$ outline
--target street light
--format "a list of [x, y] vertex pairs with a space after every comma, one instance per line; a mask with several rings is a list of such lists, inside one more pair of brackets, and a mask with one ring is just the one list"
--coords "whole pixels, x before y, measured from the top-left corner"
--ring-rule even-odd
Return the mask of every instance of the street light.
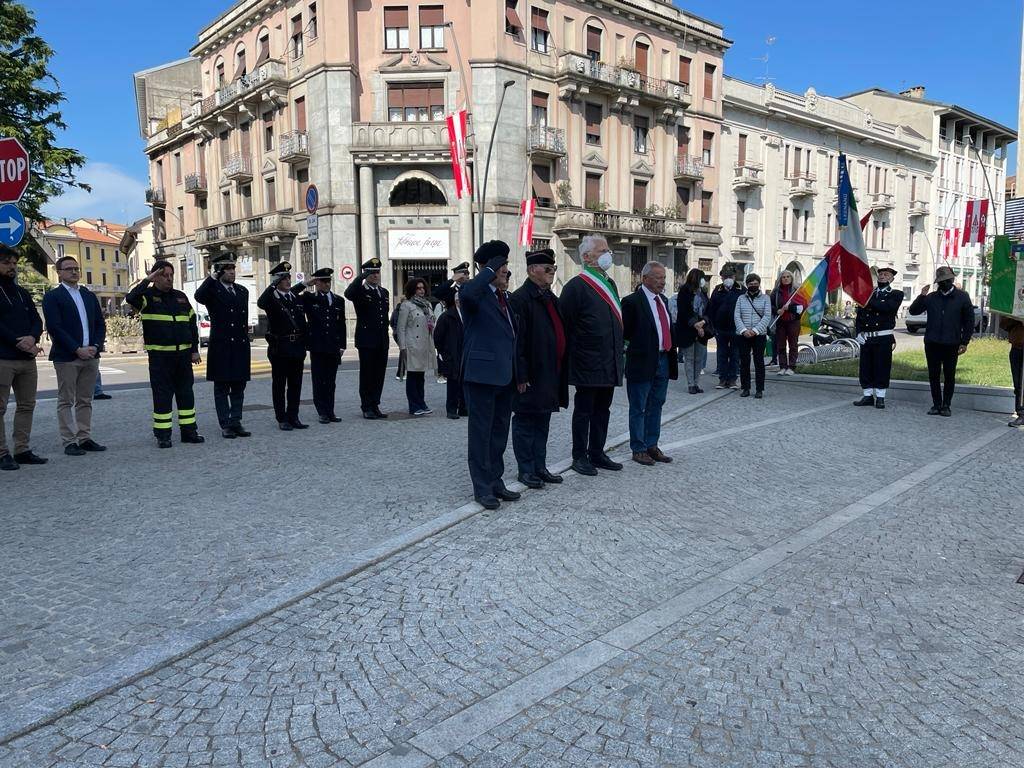
[[496, 112], [488, 147], [483, 176], [483, 183], [480, 196], [479, 210], [478, 233], [480, 243], [484, 243], [484, 210], [491, 158], [495, 137], [497, 132], [497, 128], [506, 94], [508, 89], [516, 84], [514, 80], [507, 80], [503, 82], [503, 87]]

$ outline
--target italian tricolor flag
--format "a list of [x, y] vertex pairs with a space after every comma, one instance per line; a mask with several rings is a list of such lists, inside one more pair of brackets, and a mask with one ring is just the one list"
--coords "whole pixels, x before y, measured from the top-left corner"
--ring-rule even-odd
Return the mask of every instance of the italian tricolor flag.
[[861, 306], [865, 305], [870, 298], [873, 291], [873, 282], [866, 252], [860, 218], [848, 172], [847, 159], [845, 154], [839, 154], [838, 222], [840, 230], [840, 238], [836, 248], [843, 289]]
[[599, 270], [589, 266], [585, 266], [579, 277], [592, 288], [609, 307], [617, 319], [622, 322], [621, 306], [617, 290], [604, 273]]

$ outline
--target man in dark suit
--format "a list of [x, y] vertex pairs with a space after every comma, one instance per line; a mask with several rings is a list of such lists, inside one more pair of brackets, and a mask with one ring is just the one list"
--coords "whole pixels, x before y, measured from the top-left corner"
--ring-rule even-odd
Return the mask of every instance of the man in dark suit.
[[223, 437], [229, 440], [252, 435], [241, 426], [245, 388], [251, 376], [251, 347], [248, 329], [248, 292], [245, 287], [236, 283], [235, 255], [228, 253], [215, 258], [212, 272], [196, 290], [194, 296], [196, 301], [206, 306], [211, 325], [208, 352], [206, 379], [214, 383], [215, 405]]
[[504, 453], [507, 446], [513, 398], [516, 388], [514, 366], [516, 331], [516, 320], [508, 300], [507, 291], [509, 245], [500, 241], [491, 241], [482, 245], [473, 258], [481, 268], [477, 275], [462, 286], [458, 294], [464, 325], [463, 352], [463, 387], [469, 415], [468, 438], [468, 463], [476, 500], [487, 510], [499, 509], [500, 500], [515, 501], [521, 494], [508, 490], [502, 479], [504, 471]]
[[442, 314], [435, 325], [433, 336], [439, 362], [438, 373], [446, 378], [446, 412], [447, 418], [456, 420], [469, 414], [465, 405], [462, 382], [463, 324], [457, 293], [453, 293], [451, 299], [452, 304]]
[[343, 297], [353, 304], [357, 319], [354, 339], [359, 359], [359, 390], [363, 417], [367, 419], [382, 419], [388, 417], [379, 408], [388, 359], [390, 302], [388, 291], [381, 286], [381, 262], [377, 257], [362, 263], [362, 274], [348, 286]]
[[56, 270], [61, 284], [45, 294], [42, 303], [46, 326], [52, 342], [49, 358], [54, 365], [58, 386], [57, 409], [59, 428], [65, 455], [81, 456], [89, 452], [100, 452], [107, 449], [91, 438], [92, 403], [99, 371], [99, 357], [104, 345], [106, 326], [99, 303], [95, 295], [79, 283], [81, 273], [79, 263], [72, 257], [66, 256], [56, 260]]
[[[295, 286], [294, 292], [299, 293], [306, 315], [310, 336], [311, 375], [314, 404], [318, 413], [319, 424], [336, 423], [342, 421], [335, 413], [336, 377], [343, 353], [347, 346], [347, 333], [344, 300], [330, 290], [333, 272], [332, 268], [321, 268], [303, 285]], [[301, 293], [307, 287], [314, 287], [315, 291], [311, 293]]]
[[283, 431], [309, 428], [299, 418], [301, 391], [308, 336], [308, 330], [304, 311], [297, 295], [291, 291], [291, 264], [283, 262], [270, 269], [271, 283], [259, 298], [257, 304], [267, 314], [268, 324], [266, 335], [268, 343], [268, 356], [272, 370], [272, 389], [274, 408], [279, 427]]
[[451, 307], [454, 302], [454, 298], [458, 291], [470, 278], [470, 266], [468, 262], [462, 262], [452, 270], [452, 277], [434, 291], [434, 298], [444, 303], [445, 308]]
[[616, 387], [621, 386], [623, 374], [623, 332], [621, 308], [617, 287], [607, 273], [613, 264], [613, 257], [606, 239], [598, 235], [586, 235], [578, 248], [584, 272], [569, 280], [559, 297], [559, 306], [566, 329], [568, 344], [569, 383], [576, 388], [572, 421], [572, 440], [573, 470], [582, 475], [592, 476], [597, 474], [597, 468], [615, 471], [622, 469], [622, 464], [612, 461], [605, 451], [611, 405]]
[[527, 279], [519, 289], [512, 293], [510, 300], [517, 318], [517, 345], [516, 376], [519, 387], [525, 386], [525, 392], [517, 393], [513, 400], [512, 440], [519, 471], [519, 480], [529, 488], [542, 488], [545, 483], [561, 483], [563, 478], [548, 471], [546, 459], [551, 414], [568, 405], [568, 374], [566, 360], [567, 340], [556, 297], [551, 290], [556, 272], [554, 253], [550, 248], [526, 254]]
[[678, 379], [678, 362], [674, 352], [668, 303], [663, 294], [666, 280], [666, 269], [661, 263], [652, 261], [644, 265], [641, 272], [641, 284], [635, 292], [622, 300], [623, 336], [627, 344], [625, 373], [629, 406], [630, 444], [633, 462], [652, 467], [656, 462], [669, 463], [673, 460], [664, 454], [657, 445], [660, 437], [662, 411], [667, 395], [668, 381]]

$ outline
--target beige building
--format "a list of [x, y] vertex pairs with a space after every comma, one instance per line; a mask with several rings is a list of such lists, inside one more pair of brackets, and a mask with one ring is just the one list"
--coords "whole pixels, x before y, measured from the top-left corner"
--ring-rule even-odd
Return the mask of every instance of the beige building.
[[[240, 272], [264, 286], [269, 266], [287, 258], [304, 274], [319, 266], [333, 266], [345, 284], [363, 260], [379, 255], [385, 263], [384, 284], [395, 290], [413, 273], [438, 284], [456, 263], [471, 258], [477, 215], [468, 198], [456, 199], [444, 117], [468, 102], [472, 114], [471, 165], [482, 166], [497, 123], [484, 203], [484, 237], [516, 242], [520, 198], [532, 193], [540, 203], [533, 244], [551, 244], [561, 258], [561, 281], [574, 273], [575, 246], [587, 230], [606, 232], [617, 255], [616, 279], [628, 287], [644, 261], [657, 257], [679, 272], [689, 263], [716, 257], [720, 241], [717, 199], [722, 113], [722, 57], [729, 44], [721, 27], [681, 11], [665, 0], [609, 0], [601, 3], [530, 0], [352, 4], [286, 0], [241, 0], [200, 31], [190, 58], [136, 74], [140, 126], [148, 145], [156, 252], [178, 258], [183, 280], [201, 277], [209, 256], [225, 249], [238, 252]], [[319, 190], [316, 240], [308, 229], [305, 198], [311, 183]], [[512, 269], [522, 275], [522, 249], [515, 250]], [[480, 166], [475, 174], [478, 193], [486, 175]], [[500, 121], [494, 119], [504, 93]]]
[[46, 274], [51, 284], [56, 286], [58, 279], [55, 268], [56, 259], [71, 255], [78, 261], [81, 268], [81, 283], [96, 295], [104, 312], [116, 312], [129, 289], [127, 262], [117, 248], [126, 229], [125, 225], [108, 222], [103, 219], [80, 218], [73, 220], [65, 219], [44, 221], [33, 228], [33, 236], [47, 256]]

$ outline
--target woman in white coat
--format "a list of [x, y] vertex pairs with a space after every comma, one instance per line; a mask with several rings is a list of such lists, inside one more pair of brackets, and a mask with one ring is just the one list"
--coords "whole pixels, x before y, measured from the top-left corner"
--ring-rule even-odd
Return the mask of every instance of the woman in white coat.
[[425, 402], [425, 380], [427, 372], [433, 372], [436, 365], [436, 353], [433, 340], [434, 319], [432, 306], [427, 297], [427, 283], [422, 278], [412, 278], [406, 284], [404, 293], [406, 298], [400, 306], [397, 327], [397, 338], [400, 350], [404, 353], [406, 372], [406, 390], [410, 414], [417, 416], [430, 415], [432, 411]]

